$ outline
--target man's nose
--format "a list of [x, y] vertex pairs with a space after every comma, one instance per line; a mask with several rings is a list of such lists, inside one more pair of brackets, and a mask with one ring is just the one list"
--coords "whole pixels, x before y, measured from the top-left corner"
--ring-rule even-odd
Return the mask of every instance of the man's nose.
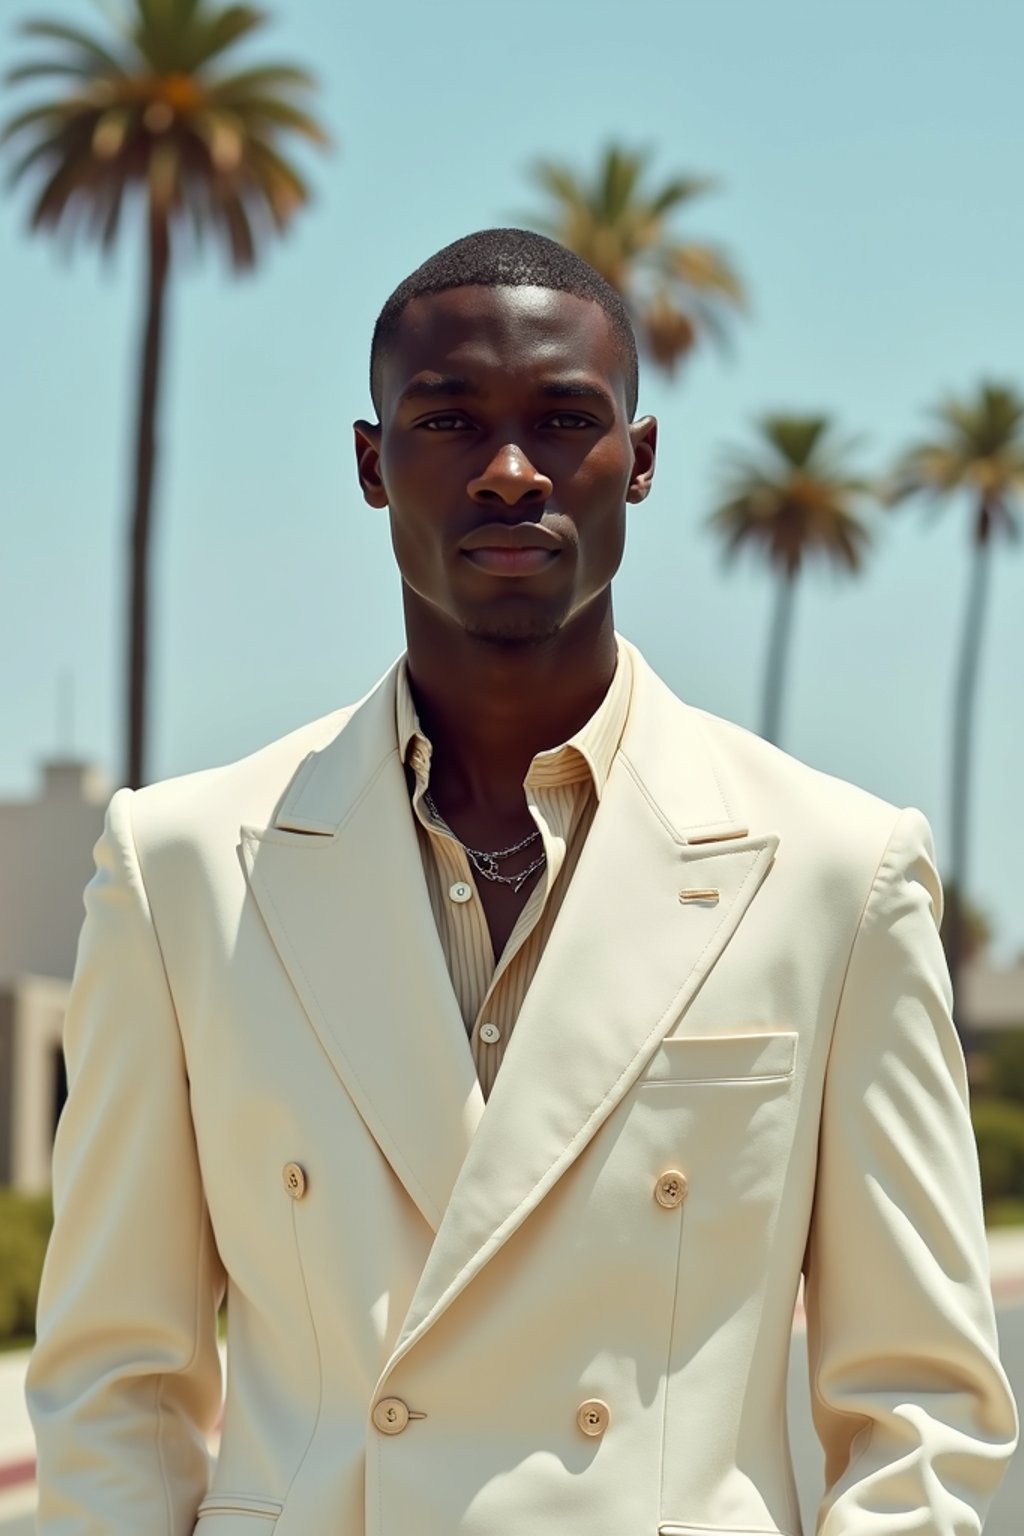
[[551, 480], [537, 469], [519, 446], [509, 442], [495, 454], [481, 474], [469, 482], [468, 491], [474, 501], [481, 504], [500, 502], [507, 506], [545, 504], [553, 489]]

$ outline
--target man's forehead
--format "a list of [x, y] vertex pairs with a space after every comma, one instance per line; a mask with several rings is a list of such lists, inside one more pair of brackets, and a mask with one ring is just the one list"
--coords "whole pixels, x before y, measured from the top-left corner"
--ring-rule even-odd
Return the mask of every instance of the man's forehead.
[[473, 285], [415, 297], [403, 311], [385, 368], [399, 388], [412, 375], [423, 369], [464, 372], [471, 367], [528, 369], [532, 366], [592, 368], [609, 377], [623, 373], [620, 345], [607, 315], [597, 302], [558, 290], [534, 286], [485, 286]]

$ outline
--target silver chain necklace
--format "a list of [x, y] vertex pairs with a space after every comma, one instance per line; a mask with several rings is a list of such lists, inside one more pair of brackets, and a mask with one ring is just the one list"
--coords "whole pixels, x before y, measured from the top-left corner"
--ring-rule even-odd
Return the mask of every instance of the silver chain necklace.
[[425, 790], [422, 798], [433, 819], [441, 825], [463, 849], [473, 866], [482, 877], [492, 882], [510, 886], [517, 895], [528, 879], [546, 864], [546, 853], [542, 850], [524, 870], [512, 875], [501, 874], [498, 869], [498, 862], [511, 856], [530, 846], [541, 837], [540, 831], [536, 830], [530, 835], [509, 847], [492, 852], [477, 850], [466, 845], [454, 832], [439, 811], [429, 792]]

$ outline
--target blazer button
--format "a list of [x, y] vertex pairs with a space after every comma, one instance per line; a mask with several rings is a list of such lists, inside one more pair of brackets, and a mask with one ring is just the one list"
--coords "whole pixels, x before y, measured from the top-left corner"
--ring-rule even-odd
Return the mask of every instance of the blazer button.
[[678, 1170], [668, 1170], [660, 1176], [656, 1183], [654, 1192], [656, 1201], [663, 1207], [669, 1209], [676, 1207], [686, 1198], [688, 1186], [685, 1174]]
[[593, 1399], [582, 1403], [577, 1412], [577, 1423], [582, 1432], [589, 1437], [595, 1437], [603, 1435], [608, 1426], [610, 1419], [610, 1412], [608, 1406], [603, 1400]]
[[307, 1185], [306, 1176], [301, 1166], [294, 1162], [289, 1162], [284, 1165], [282, 1176], [285, 1189], [292, 1198], [297, 1201], [302, 1199], [306, 1191]]
[[395, 1397], [386, 1397], [377, 1402], [372, 1411], [372, 1419], [378, 1430], [385, 1434], [392, 1435], [400, 1434], [406, 1427], [410, 1418], [410, 1412], [404, 1401]]

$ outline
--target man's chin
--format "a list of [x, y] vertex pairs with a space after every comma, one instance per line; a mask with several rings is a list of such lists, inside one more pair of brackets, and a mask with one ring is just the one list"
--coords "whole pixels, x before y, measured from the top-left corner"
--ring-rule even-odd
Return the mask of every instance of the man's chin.
[[549, 621], [545, 624], [530, 624], [509, 619], [495, 624], [482, 624], [476, 623], [464, 625], [465, 631], [476, 641], [482, 641], [486, 645], [499, 645], [506, 648], [515, 645], [542, 645], [554, 638], [562, 626]]
[[464, 631], [474, 639], [498, 647], [511, 647], [540, 645], [554, 638], [562, 627], [563, 621], [560, 615], [534, 613], [513, 614], [476, 614], [466, 620], [463, 625]]

